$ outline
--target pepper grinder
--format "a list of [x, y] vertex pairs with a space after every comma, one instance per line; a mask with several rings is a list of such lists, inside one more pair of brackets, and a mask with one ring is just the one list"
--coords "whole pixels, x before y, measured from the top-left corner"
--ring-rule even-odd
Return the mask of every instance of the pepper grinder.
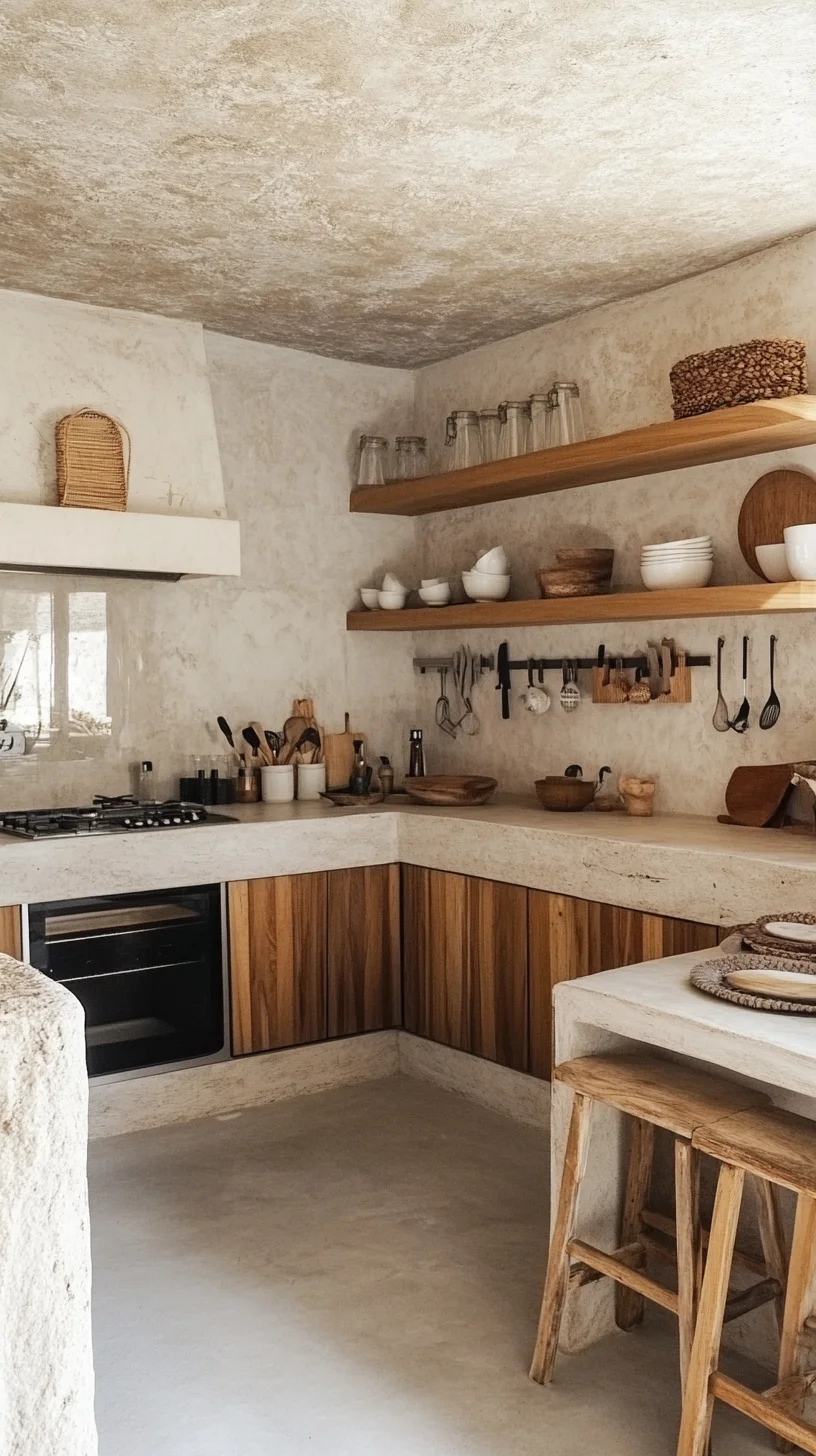
[[426, 777], [426, 764], [422, 730], [416, 728], [409, 731], [409, 758], [408, 777]]
[[380, 756], [380, 763], [378, 772], [379, 784], [380, 789], [385, 800], [393, 791], [394, 783], [394, 770], [391, 764], [388, 756]]

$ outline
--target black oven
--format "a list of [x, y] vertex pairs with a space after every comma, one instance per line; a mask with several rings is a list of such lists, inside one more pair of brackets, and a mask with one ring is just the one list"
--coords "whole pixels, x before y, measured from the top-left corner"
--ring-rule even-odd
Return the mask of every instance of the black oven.
[[223, 893], [220, 884], [173, 890], [55, 902], [28, 906], [27, 922], [28, 958], [31, 964], [72, 990], [85, 1008], [88, 1073], [93, 1077], [219, 1060], [227, 1056]]

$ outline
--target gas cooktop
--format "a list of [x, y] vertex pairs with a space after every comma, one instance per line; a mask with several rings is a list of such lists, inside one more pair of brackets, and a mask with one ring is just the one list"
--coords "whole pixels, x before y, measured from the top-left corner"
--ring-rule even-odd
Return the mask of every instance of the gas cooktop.
[[194, 825], [236, 822], [229, 816], [212, 813], [202, 805], [173, 800], [160, 803], [141, 802], [134, 797], [126, 795], [112, 798], [96, 795], [91, 806], [20, 811], [0, 812], [0, 832], [32, 839], [75, 836], [84, 834], [140, 832]]

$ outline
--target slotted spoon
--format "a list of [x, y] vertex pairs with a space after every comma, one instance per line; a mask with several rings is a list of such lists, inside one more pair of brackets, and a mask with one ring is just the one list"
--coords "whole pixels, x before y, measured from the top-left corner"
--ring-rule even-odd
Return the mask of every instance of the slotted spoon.
[[774, 667], [776, 636], [772, 634], [770, 638], [770, 694], [762, 710], [759, 721], [760, 729], [768, 729], [774, 726], [779, 719], [781, 708], [779, 700], [774, 688]]
[[717, 700], [712, 720], [715, 731], [722, 732], [728, 731], [731, 725], [727, 705], [723, 696], [721, 687], [722, 669], [722, 656], [724, 644], [724, 638], [719, 636], [717, 650]]
[[749, 727], [750, 706], [747, 696], [748, 653], [749, 639], [747, 634], [743, 639], [742, 664], [742, 687], [743, 697], [739, 708], [734, 718], [730, 723], [730, 727], [739, 734], [745, 733]]

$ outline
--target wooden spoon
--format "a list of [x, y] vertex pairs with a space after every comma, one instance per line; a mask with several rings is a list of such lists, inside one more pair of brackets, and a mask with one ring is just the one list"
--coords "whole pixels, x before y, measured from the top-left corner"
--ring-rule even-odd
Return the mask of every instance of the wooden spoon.
[[278, 757], [278, 763], [285, 764], [291, 762], [300, 738], [311, 726], [305, 718], [298, 716], [288, 718], [283, 726], [283, 741]]

